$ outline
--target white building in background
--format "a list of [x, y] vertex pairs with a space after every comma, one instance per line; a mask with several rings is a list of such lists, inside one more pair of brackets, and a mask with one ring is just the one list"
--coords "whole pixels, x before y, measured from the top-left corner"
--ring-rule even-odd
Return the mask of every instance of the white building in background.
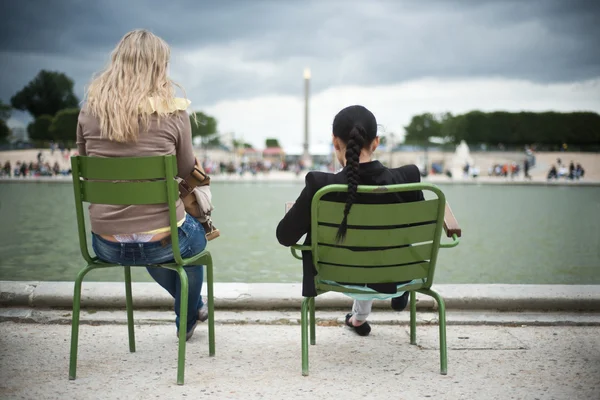
[[28, 142], [29, 139], [26, 127], [24, 123], [15, 119], [11, 118], [7, 120], [7, 125], [11, 131], [11, 135], [9, 137], [9, 141], [13, 143], [18, 142]]
[[14, 142], [20, 141], [23, 142], [27, 142], [29, 139], [28, 134], [26, 129], [22, 127], [16, 127], [11, 129], [11, 140]]

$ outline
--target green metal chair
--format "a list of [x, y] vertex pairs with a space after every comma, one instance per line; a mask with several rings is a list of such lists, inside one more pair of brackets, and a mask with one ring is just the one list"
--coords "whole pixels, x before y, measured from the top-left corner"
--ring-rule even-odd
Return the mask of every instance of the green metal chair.
[[[291, 249], [295, 258], [303, 259], [296, 251], [311, 251], [316, 270], [315, 283], [318, 295], [329, 291], [373, 295], [373, 290], [359, 285], [366, 283], [387, 283], [411, 281], [399, 289], [399, 292], [410, 291], [410, 344], [416, 344], [416, 291], [433, 297], [438, 302], [441, 375], [447, 374], [447, 362], [445, 305], [442, 297], [432, 289], [439, 248], [458, 246], [461, 231], [446, 202], [443, 192], [433, 184], [409, 184], [382, 186], [358, 186], [358, 193], [370, 196], [377, 196], [386, 193], [405, 192], [418, 190], [429, 191], [435, 195], [434, 199], [416, 202], [387, 204], [354, 204], [349, 212], [347, 236], [343, 243], [336, 245], [336, 234], [343, 217], [344, 203], [328, 201], [322, 197], [332, 193], [347, 192], [347, 185], [332, 185], [322, 188], [314, 195], [311, 205], [311, 245], [294, 245]], [[314, 297], [305, 297], [302, 303], [301, 312], [302, 348], [302, 375], [308, 376], [308, 328], [310, 324], [310, 343], [315, 345], [315, 307]], [[448, 244], [440, 244], [442, 228], [453, 241]], [[351, 288], [346, 284], [355, 284]], [[348, 247], [360, 249], [356, 251]], [[336, 284], [344, 281], [344, 285]]]
[[102, 204], [135, 205], [168, 203], [170, 222], [171, 243], [175, 262], [158, 266], [176, 271], [179, 275], [181, 286], [181, 299], [178, 356], [177, 383], [182, 386], [184, 381], [186, 338], [187, 322], [188, 280], [184, 265], [206, 265], [207, 276], [209, 356], [215, 356], [213, 282], [213, 266], [211, 254], [206, 250], [193, 257], [183, 259], [179, 250], [176, 204], [179, 195], [177, 182], [175, 178], [177, 171], [176, 156], [164, 156], [133, 158], [107, 158], [76, 156], [71, 158], [73, 182], [80, 249], [88, 265], [77, 274], [74, 289], [69, 379], [74, 380], [76, 376], [81, 290], [82, 281], [85, 275], [93, 269], [113, 267], [124, 268], [129, 342], [129, 352], [135, 352], [135, 345], [130, 266], [106, 263], [89, 255], [86, 235], [83, 202]]

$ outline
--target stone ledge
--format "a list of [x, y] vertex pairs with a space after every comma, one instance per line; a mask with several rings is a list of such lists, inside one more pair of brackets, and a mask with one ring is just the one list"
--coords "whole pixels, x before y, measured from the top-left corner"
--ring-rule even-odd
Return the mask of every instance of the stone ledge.
[[[482, 310], [450, 310], [446, 316], [447, 325], [496, 326], [600, 326], [600, 312], [542, 312], [538, 311], [510, 312], [501, 312]], [[269, 311], [255, 310], [220, 310], [215, 311], [215, 323], [219, 325], [300, 325], [300, 310], [273, 310]], [[72, 314], [70, 310], [36, 309], [28, 308], [0, 308], [0, 322], [8, 321], [29, 324], [71, 324]], [[127, 325], [127, 316], [125, 309], [113, 310], [100, 310], [88, 309], [81, 312], [80, 318], [81, 324], [94, 325]], [[147, 310], [135, 310], [134, 315], [135, 326], [173, 324], [175, 315], [172, 310]], [[411, 315], [407, 312], [395, 312], [390, 309], [376, 311], [368, 317], [371, 325], [394, 325], [409, 326]], [[344, 326], [344, 317], [349, 308], [344, 310], [316, 309], [316, 321], [318, 326]], [[423, 310], [416, 313], [416, 324], [421, 325], [437, 325], [439, 319], [437, 311]]]
[[[600, 311], [600, 285], [519, 285], [497, 284], [440, 284], [433, 287], [444, 297], [448, 309], [513, 311], [518, 310], [589, 311]], [[251, 310], [275, 310], [300, 308], [301, 298], [301, 284], [273, 283], [225, 283], [217, 282], [215, 286], [215, 306], [220, 309]], [[73, 282], [46, 282], [0, 281], [0, 307], [72, 308]], [[125, 307], [125, 291], [123, 282], [84, 282], [82, 293], [82, 308], [111, 309]], [[150, 282], [137, 282], [132, 285], [134, 306], [139, 309], [171, 308], [174, 300], [157, 284]], [[317, 297], [316, 302], [318, 308], [345, 309], [352, 303], [351, 299], [339, 293], [330, 292]], [[429, 296], [417, 294], [418, 309], [435, 309], [434, 301]], [[389, 301], [375, 301], [375, 308], [389, 307]], [[206, 284], [202, 293], [206, 296]]]

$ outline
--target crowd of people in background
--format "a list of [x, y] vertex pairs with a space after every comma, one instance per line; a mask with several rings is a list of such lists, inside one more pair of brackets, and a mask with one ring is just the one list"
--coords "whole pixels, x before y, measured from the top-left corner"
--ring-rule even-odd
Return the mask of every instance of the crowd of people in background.
[[49, 162], [44, 160], [41, 150], [37, 155], [37, 161], [17, 161], [14, 166], [8, 161], [1, 163], [0, 174], [1, 177], [19, 177], [24, 178], [28, 177], [59, 176], [67, 176], [71, 174], [71, 169], [62, 169], [57, 160], [52, 164]]
[[585, 171], [580, 163], [575, 163], [571, 160], [568, 166], [562, 163], [562, 161], [559, 157], [557, 160], [557, 164], [552, 166], [547, 175], [547, 180], [549, 180], [563, 178], [570, 180], [578, 180], [584, 177]]
[[[510, 162], [512, 163], [496, 164], [492, 166], [488, 169], [488, 176], [505, 177], [509, 177], [513, 178], [518, 177], [522, 170], [520, 165], [515, 162]], [[526, 172], [526, 178], [528, 175], [528, 167]]]
[[[306, 169], [301, 160], [294, 162], [263, 160], [253, 161], [243, 159], [238, 163], [218, 161], [207, 159], [203, 163], [204, 170], [211, 175], [237, 175], [242, 176], [247, 173], [254, 176], [258, 174], [267, 174], [271, 171], [291, 171], [298, 175]], [[43, 152], [41, 150], [37, 155], [37, 161], [17, 161], [13, 167], [10, 161], [0, 162], [0, 177], [34, 177], [67, 176], [71, 174], [70, 168], [66, 169], [61, 167], [58, 161], [52, 163], [44, 160]], [[531, 157], [526, 157], [522, 166], [518, 162], [497, 163], [488, 168], [488, 177], [509, 177], [513, 179], [520, 176], [522, 171], [525, 179], [533, 179], [529, 174], [529, 170], [532, 165]], [[563, 178], [569, 180], [578, 180], [584, 177], [585, 171], [580, 163], [572, 161], [567, 165], [558, 157], [556, 164], [551, 167], [547, 175], [547, 180]], [[61, 151], [61, 155], [66, 162], [72, 154], [71, 150], [59, 144], [51, 143], [50, 148], [51, 156], [57, 151]], [[479, 168], [468, 164], [463, 167], [463, 176], [476, 178], [480, 175]], [[325, 164], [314, 165], [309, 169], [333, 172], [333, 164]], [[432, 163], [431, 174], [444, 174], [443, 165]], [[452, 177], [450, 172], [446, 171], [447, 176]]]
[[529, 175], [530, 168], [534, 167], [536, 163], [536, 158], [534, 152], [534, 147], [526, 145], [525, 148], [525, 158], [522, 165], [514, 161], [505, 163], [492, 165], [488, 170], [488, 176], [499, 177], [509, 177], [512, 179], [519, 176], [522, 171], [524, 175], [524, 179], [532, 180], [530, 173]]
[[[299, 175], [302, 171], [306, 169], [302, 161], [290, 163], [283, 161], [260, 160], [256, 161], [245, 160], [235, 163], [231, 161], [227, 162], [223, 161], [218, 162], [210, 159], [203, 160], [203, 168], [210, 175], [237, 175], [242, 176], [249, 174], [254, 176], [258, 174], [267, 174], [271, 171], [291, 171]], [[43, 152], [40, 151], [37, 155], [37, 161], [17, 161], [13, 166], [10, 161], [0, 162], [0, 177], [22, 177], [67, 176], [71, 174], [71, 170], [62, 168], [57, 160], [53, 163], [44, 160]], [[311, 170], [331, 171], [333, 165], [321, 164], [311, 166]], [[60, 149], [62, 154], [66, 155], [66, 161], [68, 161], [68, 157], [77, 153], [71, 154], [71, 149]], [[52, 155], [58, 148], [53, 146], [50, 150]]]
[[0, 176], [5, 177], [19, 177], [23, 178], [28, 177], [56, 176], [60, 175], [67, 176], [71, 174], [71, 170], [61, 169], [57, 161], [52, 165], [47, 162], [42, 163], [36, 162], [17, 161], [13, 168], [10, 161], [6, 161], [0, 170]]
[[260, 172], [263, 173], [267, 173], [273, 170], [283, 170], [284, 161], [278, 164], [275, 164], [268, 160], [256, 161], [251, 162], [243, 161], [236, 165], [232, 161], [228, 162], [223, 161], [219, 162], [208, 160], [204, 160], [203, 165], [206, 172], [210, 175], [229, 174], [229, 175], [238, 174], [243, 175], [246, 171], [254, 175]]
[[[260, 173], [267, 174], [272, 171], [291, 171], [298, 175], [306, 168], [301, 160], [297, 162], [288, 163], [285, 161], [278, 161], [276, 162], [266, 159], [255, 161], [242, 160], [238, 163], [221, 161], [221, 162], [206, 160], [203, 163], [203, 167], [209, 175], [238, 175], [242, 176], [247, 173], [254, 176]], [[327, 164], [321, 164], [317, 163], [309, 169], [329, 172], [333, 171], [333, 166], [331, 163]]]
[[61, 155], [65, 161], [68, 161], [71, 155], [71, 150], [70, 148], [65, 146], [65, 144], [61, 142], [57, 143], [51, 140], [50, 145], [50, 149], [51, 155], [54, 155], [55, 151], [60, 151]]

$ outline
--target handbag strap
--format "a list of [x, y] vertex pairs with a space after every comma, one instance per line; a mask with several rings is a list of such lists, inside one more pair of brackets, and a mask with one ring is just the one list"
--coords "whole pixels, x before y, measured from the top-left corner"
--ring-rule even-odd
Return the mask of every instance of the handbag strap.
[[191, 194], [195, 187], [202, 186], [210, 185], [210, 177], [203, 171], [202, 167], [196, 159], [196, 164], [193, 169], [191, 173], [185, 178], [179, 182], [179, 188], [180, 198], [184, 198]]

